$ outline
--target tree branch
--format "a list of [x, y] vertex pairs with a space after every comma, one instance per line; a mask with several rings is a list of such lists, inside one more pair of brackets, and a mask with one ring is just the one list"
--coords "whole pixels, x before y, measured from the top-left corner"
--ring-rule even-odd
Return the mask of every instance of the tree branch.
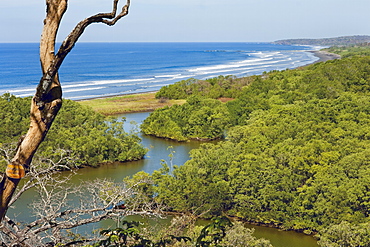
[[[41, 100], [43, 94], [48, 91], [52, 83], [52, 80], [56, 74], [59, 69], [65, 58], [73, 48], [85, 30], [88, 26], [94, 23], [103, 23], [107, 25], [112, 26], [116, 24], [119, 20], [128, 14], [130, 4], [130, 0], [127, 0], [126, 4], [118, 15], [116, 15], [118, 6], [119, 0], [114, 0], [112, 12], [108, 13], [100, 13], [89, 17], [79, 22], [63, 42], [60, 47], [57, 53], [53, 62], [45, 73], [43, 77], [40, 81], [37, 91], [37, 101]], [[43, 105], [39, 103], [40, 107]]]
[[117, 11], [119, 0], [114, 0], [112, 12], [93, 15], [77, 24], [73, 31], [69, 34], [60, 47], [56, 55], [54, 57], [56, 36], [63, 16], [67, 9], [68, 0], [46, 0], [47, 8], [47, 13], [42, 34], [40, 45], [40, 58], [43, 75], [36, 89], [36, 93], [32, 100], [30, 115], [30, 126], [26, 136], [22, 139], [14, 157], [8, 165], [5, 174], [0, 183], [0, 221], [2, 220], [9, 206], [10, 201], [21, 178], [25, 177], [25, 172], [29, 167], [35, 153], [47, 134], [62, 104], [62, 91], [58, 76], [58, 71], [65, 58], [88, 26], [93, 23], [103, 23], [112, 26], [123, 17], [127, 15], [131, 0], [127, 0], [126, 4], [117, 16]]

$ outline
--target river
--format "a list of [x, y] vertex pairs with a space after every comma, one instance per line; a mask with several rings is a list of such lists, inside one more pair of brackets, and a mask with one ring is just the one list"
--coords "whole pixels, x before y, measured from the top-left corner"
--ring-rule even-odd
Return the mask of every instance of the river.
[[[110, 178], [115, 181], [122, 181], [125, 177], [130, 176], [140, 171], [151, 173], [161, 167], [161, 160], [165, 160], [168, 164], [170, 161], [169, 154], [174, 151], [172, 164], [177, 165], [181, 165], [189, 159], [189, 151], [200, 146], [200, 142], [193, 141], [189, 142], [178, 142], [147, 136], [142, 136], [142, 144], [149, 149], [144, 159], [137, 161], [104, 165], [97, 168], [84, 168], [77, 171], [76, 175], [72, 177], [71, 183], [79, 184], [83, 180], [93, 180], [97, 178]], [[256, 237], [268, 239], [276, 247], [318, 247], [315, 239], [309, 236], [291, 231], [282, 231], [278, 229], [251, 225], [247, 225], [247, 227], [254, 228]], [[27, 205], [35, 196], [35, 191], [30, 191], [29, 193], [25, 193], [15, 204], [14, 208], [9, 209], [9, 215], [16, 214], [19, 221], [26, 221], [30, 219], [30, 213]], [[129, 113], [119, 117], [125, 117], [128, 124], [125, 125], [125, 130], [128, 131], [133, 128], [135, 122], [138, 124], [150, 114], [148, 113]], [[97, 227], [109, 227], [110, 222], [103, 222]]]

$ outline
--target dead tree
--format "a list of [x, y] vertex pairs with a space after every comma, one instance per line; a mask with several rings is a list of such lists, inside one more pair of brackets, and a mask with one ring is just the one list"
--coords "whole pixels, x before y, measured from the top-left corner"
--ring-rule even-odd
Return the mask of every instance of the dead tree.
[[42, 142], [47, 134], [58, 112], [62, 105], [62, 90], [58, 75], [58, 71], [65, 58], [69, 53], [85, 30], [91, 23], [102, 23], [111, 26], [128, 14], [130, 4], [130, 0], [128, 0], [119, 13], [117, 12], [119, 0], [113, 0], [113, 10], [109, 13], [100, 13], [89, 17], [79, 22], [63, 42], [55, 55], [55, 46], [57, 33], [63, 16], [67, 9], [68, 0], [46, 0], [46, 13], [40, 46], [40, 58], [43, 75], [37, 87], [35, 95], [32, 100], [30, 110], [30, 124], [29, 129], [26, 135], [20, 139], [16, 154], [8, 165], [0, 185], [0, 221], [4, 218], [11, 199], [20, 180], [24, 177], [26, 172], [29, 170], [32, 159], [38, 147]]
[[[5, 216], [2, 223], [0, 235], [1, 246], [22, 246], [26, 247], [37, 246], [54, 246], [58, 244], [65, 246], [76, 246], [71, 244], [86, 244], [91, 241], [95, 242], [101, 239], [97, 236], [86, 236], [80, 237], [67, 234], [66, 230], [71, 230], [79, 226], [93, 223], [108, 219], [119, 219], [123, 217], [131, 215], [154, 216], [160, 216], [162, 207], [153, 200], [146, 198], [142, 189], [143, 184], [151, 184], [150, 179], [143, 179], [129, 183], [125, 182], [118, 183], [105, 179], [101, 180], [97, 179], [93, 181], [86, 181], [78, 185], [70, 182], [70, 178], [75, 174], [71, 171], [67, 175], [59, 172], [60, 169], [64, 170], [74, 166], [75, 159], [71, 157], [68, 151], [62, 150], [55, 150], [61, 155], [54, 160], [39, 157], [34, 160], [29, 172], [26, 175], [28, 179], [13, 197], [9, 205], [11, 205], [25, 192], [31, 188], [35, 188], [38, 193], [37, 199], [29, 203], [35, 218], [31, 221], [22, 223], [17, 221], [16, 217], [12, 218]], [[129, 201], [129, 204], [122, 204]]]

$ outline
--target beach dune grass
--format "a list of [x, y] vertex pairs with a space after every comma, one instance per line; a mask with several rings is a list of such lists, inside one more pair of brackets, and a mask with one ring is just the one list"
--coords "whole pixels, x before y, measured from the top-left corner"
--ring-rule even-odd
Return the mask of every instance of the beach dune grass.
[[100, 113], [104, 115], [113, 115], [134, 112], [143, 112], [152, 111], [158, 108], [166, 106], [170, 106], [176, 104], [182, 104], [186, 102], [186, 100], [173, 100], [155, 99], [155, 92], [149, 92], [151, 93], [135, 94], [127, 95], [111, 97], [99, 98], [96, 99], [82, 100], [78, 102], [82, 105], [85, 105], [93, 108], [93, 110]]

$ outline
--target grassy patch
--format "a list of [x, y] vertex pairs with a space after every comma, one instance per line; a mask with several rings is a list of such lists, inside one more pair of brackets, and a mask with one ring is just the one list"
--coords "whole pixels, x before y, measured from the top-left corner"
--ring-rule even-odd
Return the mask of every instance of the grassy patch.
[[155, 98], [155, 92], [151, 93], [147, 93], [128, 95], [95, 99], [79, 101], [80, 105], [86, 105], [92, 107], [95, 111], [105, 115], [112, 115], [124, 113], [135, 112], [139, 112], [152, 111], [158, 108], [166, 106], [170, 106], [176, 104], [182, 104], [186, 102], [185, 100], [160, 100]]

